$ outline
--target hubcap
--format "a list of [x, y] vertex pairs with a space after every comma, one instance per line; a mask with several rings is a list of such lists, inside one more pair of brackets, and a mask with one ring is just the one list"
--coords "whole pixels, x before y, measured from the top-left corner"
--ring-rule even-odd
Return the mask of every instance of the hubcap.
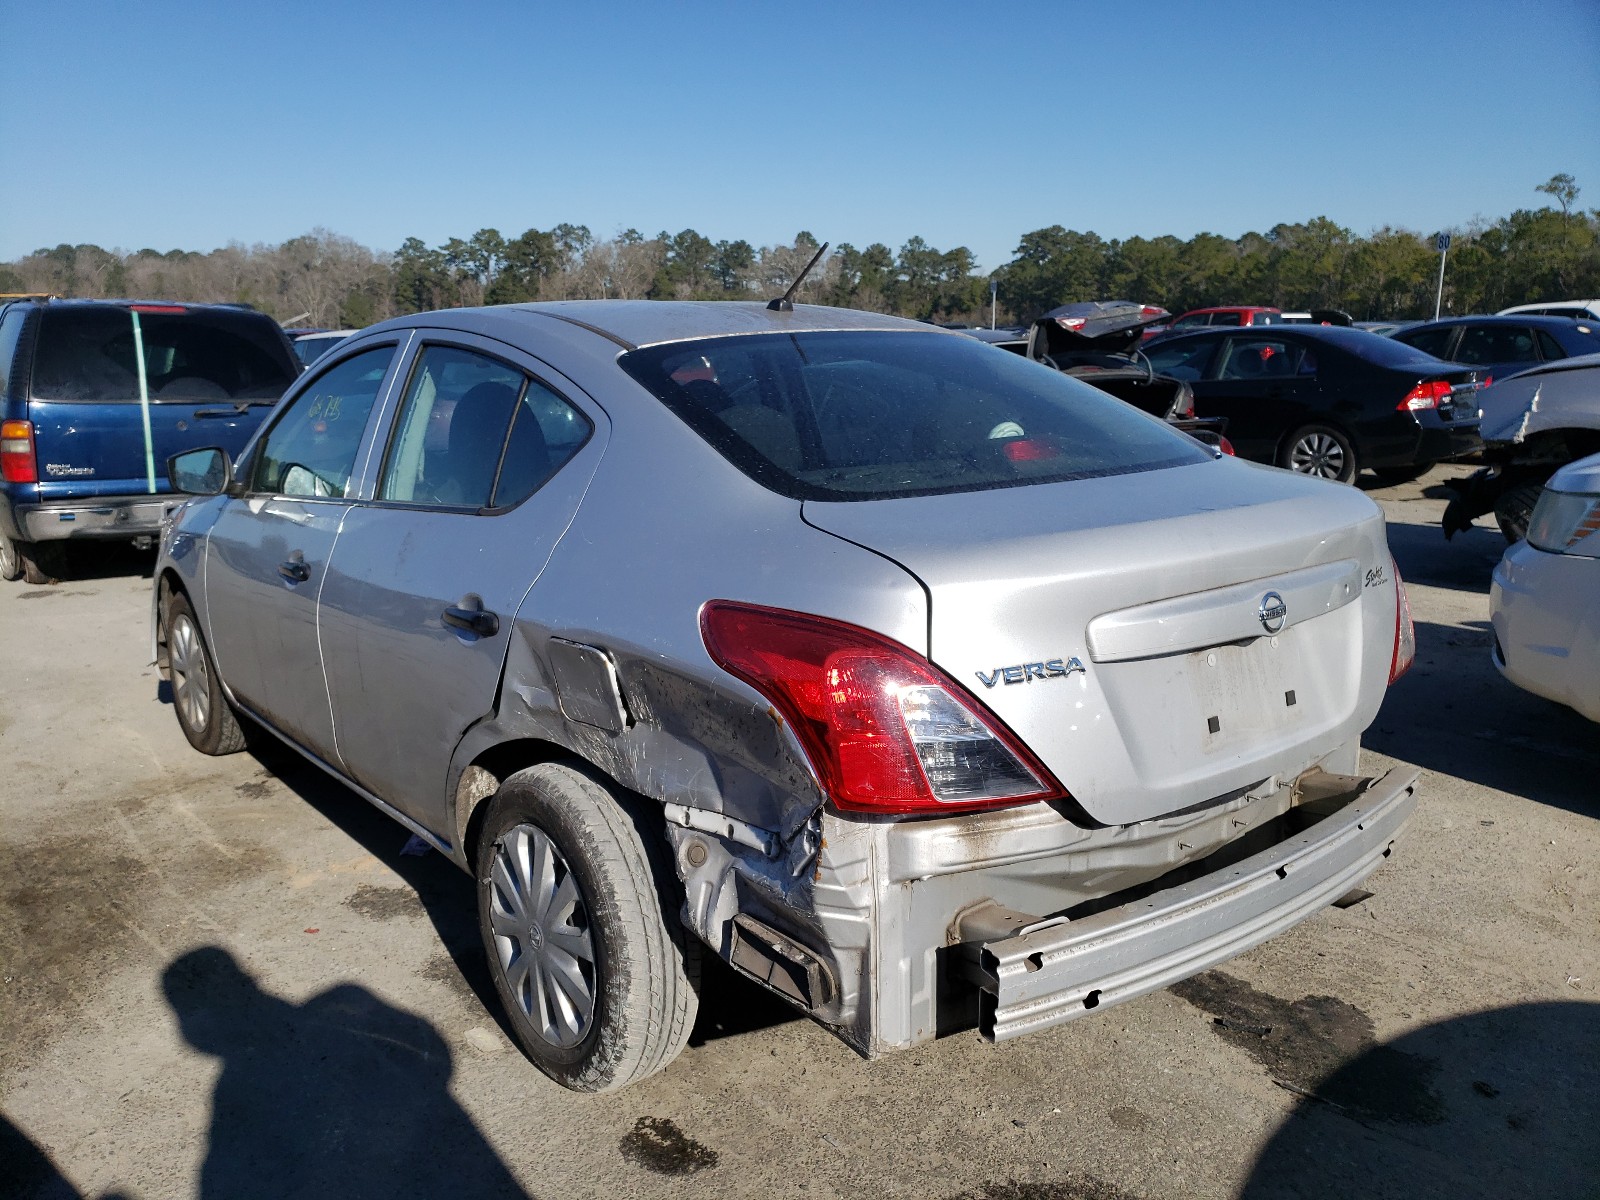
[[1290, 454], [1290, 465], [1292, 470], [1329, 479], [1339, 479], [1345, 470], [1345, 453], [1339, 442], [1333, 436], [1323, 433], [1312, 433], [1304, 436], [1295, 443]]
[[490, 883], [490, 921], [499, 963], [517, 1007], [544, 1040], [563, 1049], [579, 1043], [594, 1020], [597, 971], [587, 909], [577, 881], [562, 853], [543, 831], [526, 823], [511, 828], [496, 843]]
[[0, 575], [8, 578], [19, 573], [19, 562], [18, 553], [12, 540], [0, 535]]
[[175, 706], [186, 724], [196, 733], [204, 732], [208, 724], [210, 704], [209, 672], [197, 627], [187, 615], [180, 615], [174, 623], [170, 636], [169, 655]]

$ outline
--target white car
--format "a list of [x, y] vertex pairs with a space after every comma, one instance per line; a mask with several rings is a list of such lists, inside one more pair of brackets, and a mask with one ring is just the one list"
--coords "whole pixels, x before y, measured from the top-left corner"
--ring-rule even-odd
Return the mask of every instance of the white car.
[[1511, 545], [1494, 572], [1491, 599], [1495, 665], [1514, 685], [1569, 706], [1592, 720], [1600, 721], [1600, 458], [1598, 454], [1571, 463], [1552, 476], [1534, 510], [1526, 540]]
[[1600, 299], [1541, 302], [1514, 306], [1500, 310], [1496, 315], [1534, 315], [1567, 317], [1577, 319], [1600, 320]]

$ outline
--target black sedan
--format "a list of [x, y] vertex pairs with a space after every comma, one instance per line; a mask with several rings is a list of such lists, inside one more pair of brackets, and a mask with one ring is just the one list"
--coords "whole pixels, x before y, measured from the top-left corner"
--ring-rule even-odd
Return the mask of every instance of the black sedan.
[[1261, 329], [1212, 329], [1166, 339], [1145, 350], [1154, 372], [1190, 383], [1197, 417], [1227, 417], [1227, 436], [1240, 456], [1348, 483], [1368, 467], [1387, 483], [1417, 478], [1434, 463], [1478, 450], [1480, 372], [1443, 361], [1393, 340], [1351, 328], [1276, 325]]
[[1391, 335], [1395, 340], [1444, 360], [1478, 368], [1488, 377], [1499, 379], [1552, 361], [1600, 352], [1600, 323], [1563, 317], [1519, 314], [1449, 318], [1405, 327]]

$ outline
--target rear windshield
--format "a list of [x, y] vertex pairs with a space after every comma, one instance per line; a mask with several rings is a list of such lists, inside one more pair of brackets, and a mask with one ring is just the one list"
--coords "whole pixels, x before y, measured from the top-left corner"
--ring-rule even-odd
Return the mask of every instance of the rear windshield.
[[772, 490], [797, 499], [847, 501], [960, 492], [1146, 471], [1207, 461], [1212, 455], [1193, 440], [1106, 394], [1046, 367], [957, 335], [886, 332], [818, 332], [740, 336], [645, 348], [621, 356], [622, 367], [739, 469]]
[[143, 352], [147, 392], [151, 400], [214, 401], [276, 400], [294, 379], [298, 369], [273, 321], [259, 314], [221, 310], [190, 310], [182, 312], [135, 312], [123, 307], [91, 308], [47, 308], [42, 317], [32, 379], [33, 396], [47, 400], [137, 401], [140, 397], [135, 316]]

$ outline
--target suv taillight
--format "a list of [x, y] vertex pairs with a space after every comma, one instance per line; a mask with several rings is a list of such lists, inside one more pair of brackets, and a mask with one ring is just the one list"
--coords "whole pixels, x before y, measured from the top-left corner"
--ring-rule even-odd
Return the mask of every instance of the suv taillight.
[[812, 615], [726, 601], [710, 601], [701, 609], [702, 638], [712, 659], [766, 697], [791, 725], [829, 797], [842, 809], [892, 813], [930, 813], [1063, 798], [1067, 794], [1038, 760], [978, 701], [926, 659], [898, 643], [863, 628]]
[[1395, 579], [1396, 599], [1396, 614], [1394, 642], [1389, 679], [1391, 685], [1408, 671], [1414, 662], [1416, 648], [1415, 629], [1403, 580], [1397, 566], [1391, 557], [1391, 563]]
[[1443, 380], [1422, 381], [1408, 393], [1396, 407], [1396, 411], [1412, 411], [1437, 408], [1450, 397], [1453, 385]]
[[0, 421], [0, 478], [9, 483], [36, 483], [38, 478], [32, 427], [31, 422], [23, 420]]

